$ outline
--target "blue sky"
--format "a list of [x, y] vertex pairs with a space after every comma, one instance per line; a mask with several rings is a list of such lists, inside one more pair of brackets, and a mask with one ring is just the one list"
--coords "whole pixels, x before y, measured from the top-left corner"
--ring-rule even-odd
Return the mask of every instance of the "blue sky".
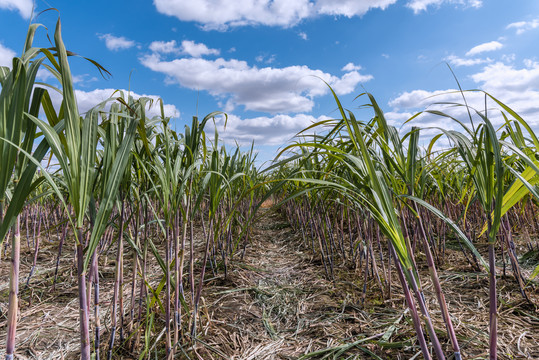
[[[62, 20], [63, 36], [68, 49], [99, 62], [113, 74], [106, 80], [83, 59], [71, 59], [72, 72], [76, 76], [77, 98], [83, 111], [107, 97], [116, 89], [129, 89], [136, 94], [162, 97], [176, 129], [180, 130], [196, 114], [202, 116], [217, 109], [229, 113], [228, 127], [223, 131], [223, 120], [217, 122], [222, 138], [227, 144], [255, 142], [261, 160], [267, 160], [296, 133], [316, 120], [336, 116], [334, 102], [321, 78], [328, 82], [338, 94], [345, 106], [355, 111], [366, 99], [353, 99], [365, 90], [373, 94], [393, 125], [399, 126], [412, 115], [434, 101], [459, 101], [458, 94], [446, 94], [457, 86], [445, 63], [450, 63], [464, 89], [484, 89], [516, 109], [538, 130], [539, 122], [539, 0], [471, 0], [234, 0], [74, 1], [36, 0], [34, 14], [53, 6], [58, 9]], [[26, 31], [32, 15], [33, 0], [0, 0], [0, 65], [7, 65], [23, 46]], [[48, 28], [39, 30], [36, 46], [48, 46], [47, 30], [52, 37], [58, 12], [48, 11], [35, 20]], [[414, 125], [456, 127], [435, 117], [424, 116], [416, 120]], [[482, 96], [470, 94], [470, 103], [480, 108], [483, 103]], [[359, 111], [358, 117], [366, 119], [370, 115]], [[42, 80], [51, 81], [43, 71]]]

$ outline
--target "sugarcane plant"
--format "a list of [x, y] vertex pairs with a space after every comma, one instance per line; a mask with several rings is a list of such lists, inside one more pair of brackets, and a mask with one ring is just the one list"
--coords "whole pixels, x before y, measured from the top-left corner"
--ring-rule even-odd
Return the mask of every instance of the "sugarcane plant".
[[[37, 167], [35, 163], [30, 161], [28, 157], [33, 151], [34, 142], [36, 137], [36, 124], [30, 120], [28, 116], [37, 116], [45, 91], [43, 87], [35, 86], [37, 73], [46, 57], [40, 56], [40, 50], [33, 47], [33, 40], [39, 25], [33, 23], [29, 28], [22, 56], [13, 58], [11, 68], [5, 67], [0, 67], [0, 84], [2, 88], [0, 94], [0, 156], [2, 160], [0, 164], [0, 249], [9, 229], [13, 225], [11, 248], [11, 264], [9, 294], [8, 323], [6, 346], [6, 359], [10, 360], [14, 357], [17, 320], [18, 302], [18, 284], [20, 260], [20, 213], [30, 192], [42, 181], [43, 177], [33, 178]], [[39, 161], [44, 156], [48, 147], [43, 141], [33, 154]], [[5, 203], [9, 198], [9, 208], [5, 211]]]
[[[419, 204], [450, 228], [482, 264], [487, 266], [475, 247], [455, 223], [435, 207], [417, 196], [426, 194], [427, 172], [424, 165], [420, 170], [418, 164], [424, 164], [418, 147], [419, 129], [413, 128], [401, 138], [395, 128], [388, 125], [382, 112], [372, 95], [364, 94], [370, 98], [367, 107], [374, 110], [374, 117], [368, 122], [363, 123], [357, 120], [352, 112], [345, 111], [337, 97], [335, 99], [342, 119], [325, 121], [312, 125], [308, 130], [320, 126], [330, 126], [326, 136], [315, 135], [312, 140], [291, 145], [282, 152], [296, 148], [311, 149], [302, 153], [299, 161], [292, 157], [281, 162], [288, 165], [292, 158], [298, 165], [289, 172], [288, 181], [305, 184], [289, 192], [283, 201], [289, 201], [309, 191], [308, 198], [317, 200], [309, 206], [325, 208], [329, 198], [337, 196], [360, 211], [366, 211], [376, 224], [376, 228], [369, 224], [369, 220], [363, 225], [357, 220], [357, 229], [365, 228], [365, 285], [368, 274], [367, 270], [370, 258], [380, 289], [384, 291], [384, 285], [378, 272], [373, 251], [373, 233], [378, 229], [388, 238], [390, 254], [396, 259], [395, 263], [424, 357], [431, 358], [419, 319], [423, 318], [437, 358], [444, 359], [445, 353], [436, 333], [425, 300], [414, 257], [414, 248], [409, 237], [408, 223], [410, 216], [406, 214], [411, 211], [418, 220], [419, 239], [427, 256], [427, 263], [450, 340], [455, 358], [460, 358], [460, 349], [437, 273], [427, 234], [420, 216]], [[312, 233], [319, 241], [319, 247], [326, 272], [331, 274], [336, 246], [330, 220], [326, 218], [314, 222]], [[344, 228], [342, 224], [340, 232], [343, 240]], [[340, 252], [346, 257], [343, 245]], [[354, 253], [352, 240], [350, 254]], [[383, 274], [387, 273], [382, 262]], [[311, 185], [307, 191], [304, 185]], [[415, 307], [419, 305], [420, 315]], [[323, 193], [335, 193], [328, 196]]]
[[[54, 74], [61, 84], [63, 98], [58, 119], [63, 118], [65, 130], [60, 134], [50, 124], [36, 117], [30, 117], [42, 132], [59, 164], [64, 180], [64, 185], [68, 194], [64, 202], [72, 207], [73, 215], [72, 221], [76, 250], [78, 285], [81, 358], [85, 360], [90, 358], [89, 314], [87, 294], [87, 273], [91, 257], [99, 239], [105, 230], [112, 208], [117, 196], [119, 184], [124, 173], [139, 121], [135, 116], [127, 120], [126, 134], [117, 149], [105, 144], [103, 153], [115, 152], [115, 156], [110, 175], [106, 177], [98, 177], [96, 168], [98, 136], [99, 107], [88, 111], [84, 118], [80, 116], [73, 86], [73, 80], [68, 61], [68, 53], [61, 37], [61, 22], [59, 17], [54, 36], [56, 54], [43, 50], [54, 67]], [[103, 181], [100, 185], [104, 188], [103, 197], [100, 202], [93, 226], [90, 230], [90, 240], [85, 254], [84, 234], [86, 217], [96, 184], [99, 180]]]

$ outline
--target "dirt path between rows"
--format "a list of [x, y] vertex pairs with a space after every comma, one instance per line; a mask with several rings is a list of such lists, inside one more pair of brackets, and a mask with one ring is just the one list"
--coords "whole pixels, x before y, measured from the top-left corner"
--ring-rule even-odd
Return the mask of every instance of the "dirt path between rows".
[[[366, 324], [372, 324], [368, 314], [357, 307], [358, 299], [353, 299], [351, 293], [361, 293], [358, 289], [354, 291], [336, 291], [334, 285], [325, 278], [323, 265], [312, 258], [299, 237], [278, 213], [268, 211], [254, 227], [254, 236], [243, 261], [234, 262], [234, 267], [226, 280], [216, 280], [207, 284], [205, 292], [210, 321], [204, 338], [212, 340], [209, 346], [216, 350], [207, 354], [220, 358], [217, 351], [232, 359], [294, 359], [317, 350], [338, 346], [356, 340], [357, 334], [364, 338], [386, 330], [381, 329], [400, 319], [403, 309], [386, 308], [379, 318], [387, 320], [377, 326], [365, 328]], [[356, 359], [361, 351], [357, 348], [344, 358]]]

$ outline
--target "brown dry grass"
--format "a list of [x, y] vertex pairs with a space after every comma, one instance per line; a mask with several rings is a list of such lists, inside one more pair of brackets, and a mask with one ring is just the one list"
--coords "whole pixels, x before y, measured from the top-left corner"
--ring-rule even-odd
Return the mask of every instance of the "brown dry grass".
[[[407, 359], [418, 355], [419, 349], [396, 275], [393, 280], [392, 299], [383, 300], [375, 280], [369, 281], [365, 305], [360, 307], [363, 282], [362, 273], [345, 267], [338, 268], [335, 282], [327, 281], [320, 261], [307, 251], [299, 238], [279, 215], [273, 213], [265, 216], [256, 228], [254, 239], [243, 262], [238, 262], [226, 281], [216, 280], [209, 284], [206, 294], [210, 312], [210, 322], [205, 332], [212, 345], [234, 359], [294, 359], [318, 350], [340, 346], [364, 338], [375, 337], [361, 345], [383, 359]], [[486, 275], [474, 273], [459, 251], [448, 250], [445, 265], [439, 270], [442, 284], [462, 350], [463, 358], [480, 359], [488, 357], [488, 280]], [[539, 313], [536, 306], [525, 302], [512, 275], [498, 279], [499, 307], [499, 358], [504, 359], [539, 359]], [[450, 350], [441, 316], [427, 271], [423, 265], [421, 276], [429, 307], [442, 342]], [[370, 358], [365, 351], [355, 347], [337, 358]], [[533, 304], [539, 304], [539, 294], [532, 290], [527, 292]]]
[[[336, 266], [335, 282], [327, 280], [319, 259], [311, 254], [280, 215], [269, 211], [254, 227], [252, 240], [243, 259], [236, 257], [226, 279], [221, 276], [209, 279], [203, 291], [202, 320], [199, 333], [203, 342], [196, 343], [195, 349], [202, 359], [295, 359], [313, 351], [341, 346], [360, 339], [371, 338], [341, 354], [338, 358], [362, 359], [371, 357], [369, 351], [384, 359], [408, 359], [418, 354], [419, 350], [396, 276], [393, 280], [392, 299], [382, 299], [377, 283], [372, 279], [368, 284], [365, 305], [360, 307], [363, 284], [362, 271], [355, 271], [343, 266]], [[21, 264], [21, 295], [19, 323], [17, 335], [17, 359], [73, 359], [78, 357], [78, 311], [75, 269], [69, 240], [65, 246], [61, 262], [59, 282], [53, 292], [52, 285], [58, 240], [53, 237], [52, 242], [43, 244], [30, 288], [23, 289], [34, 252], [24, 245]], [[445, 264], [438, 271], [465, 359], [482, 359], [487, 357], [488, 331], [488, 278], [473, 271], [458, 251], [448, 250]], [[524, 301], [509, 270], [506, 276], [498, 279], [499, 306], [499, 354], [501, 359], [539, 359], [539, 294], [532, 289], [528, 294], [534, 305]], [[114, 272], [113, 255], [115, 250], [111, 249], [109, 259], [102, 259], [101, 272], [102, 324], [108, 324]], [[3, 256], [0, 267], [0, 357], [4, 356], [9, 260]], [[427, 300], [442, 342], [449, 350], [444, 327], [425, 267], [421, 274]], [[156, 266], [149, 270], [148, 276], [152, 283], [159, 281], [160, 269]], [[106, 344], [108, 336], [105, 325], [102, 343]], [[126, 258], [126, 281], [129, 277], [129, 262]], [[197, 235], [199, 249], [204, 244]]]

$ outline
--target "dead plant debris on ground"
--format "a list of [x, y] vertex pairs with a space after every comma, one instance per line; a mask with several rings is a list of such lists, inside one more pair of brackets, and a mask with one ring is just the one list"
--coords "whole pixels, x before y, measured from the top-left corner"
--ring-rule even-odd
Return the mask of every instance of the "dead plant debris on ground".
[[[190, 353], [205, 359], [364, 359], [368, 358], [407, 359], [414, 357], [420, 352], [397, 278], [393, 279], [391, 299], [383, 299], [374, 279], [367, 283], [366, 302], [362, 302], [363, 272], [337, 265], [334, 282], [327, 279], [320, 261], [312, 255], [301, 239], [278, 213], [269, 211], [255, 225], [251, 241], [243, 259], [236, 255], [226, 279], [221, 275], [209, 280], [203, 291], [202, 321], [199, 341], [190, 346]], [[52, 282], [56, 260], [55, 246], [52, 242], [41, 249], [39, 265], [29, 287], [25, 288], [26, 277], [30, 269], [33, 253], [28, 249], [22, 254], [20, 288], [21, 297], [17, 341], [17, 359], [76, 359], [79, 351], [76, 275], [74, 264], [68, 255], [62, 256], [58, 282], [52, 291]], [[439, 270], [442, 284], [462, 350], [463, 359], [483, 359], [487, 357], [488, 331], [488, 280], [485, 275], [473, 272], [456, 251], [447, 250], [448, 261]], [[539, 294], [529, 293], [531, 304], [523, 299], [512, 276], [500, 276], [498, 284], [500, 304], [498, 345], [500, 359], [539, 359]], [[8, 273], [9, 261], [4, 257], [0, 265], [0, 343], [5, 344]], [[423, 284], [429, 307], [441, 340], [449, 350], [444, 327], [428, 275], [422, 274]], [[111, 292], [102, 291], [103, 316], [109, 316]], [[100, 268], [104, 283], [113, 281], [113, 264]], [[68, 254], [73, 250], [67, 247], [63, 254]]]

